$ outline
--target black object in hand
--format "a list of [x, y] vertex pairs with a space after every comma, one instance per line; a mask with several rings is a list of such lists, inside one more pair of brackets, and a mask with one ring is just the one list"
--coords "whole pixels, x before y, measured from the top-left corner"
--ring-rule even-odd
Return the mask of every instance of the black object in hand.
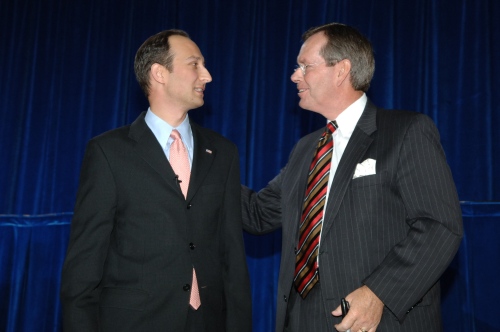
[[343, 299], [342, 297], [341, 302], [342, 318], [344, 318], [347, 314], [349, 310], [350, 306], [348, 301], [346, 301], [344, 297]]

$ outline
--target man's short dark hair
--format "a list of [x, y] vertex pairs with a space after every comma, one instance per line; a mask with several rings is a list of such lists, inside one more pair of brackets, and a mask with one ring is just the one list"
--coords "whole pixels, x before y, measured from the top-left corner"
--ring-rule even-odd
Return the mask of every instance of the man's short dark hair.
[[189, 36], [184, 30], [170, 29], [158, 33], [148, 38], [139, 48], [135, 56], [134, 67], [136, 78], [147, 98], [148, 97], [150, 88], [149, 75], [152, 65], [155, 63], [165, 66], [172, 73], [172, 64], [174, 55], [170, 51], [169, 36], [177, 35], [189, 38]]

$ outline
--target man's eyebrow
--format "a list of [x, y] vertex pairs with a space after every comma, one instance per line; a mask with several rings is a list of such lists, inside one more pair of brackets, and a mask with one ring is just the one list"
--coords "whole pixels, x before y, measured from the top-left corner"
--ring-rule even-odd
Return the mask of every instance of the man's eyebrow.
[[194, 60], [198, 61], [203, 59], [202, 58], [198, 56], [191, 56], [186, 59], [187, 60]]
[[305, 56], [301, 56], [300, 59], [298, 56], [297, 61], [297, 63], [300, 64], [305, 64], [307, 62], [305, 58], [303, 57]]

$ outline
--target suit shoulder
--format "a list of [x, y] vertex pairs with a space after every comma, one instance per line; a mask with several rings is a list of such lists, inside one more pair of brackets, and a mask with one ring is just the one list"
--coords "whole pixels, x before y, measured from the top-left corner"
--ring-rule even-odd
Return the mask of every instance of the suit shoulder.
[[389, 109], [385, 109], [377, 108], [377, 128], [380, 129], [385, 127], [396, 128], [408, 128], [410, 125], [418, 123], [426, 125], [434, 126], [434, 122], [428, 115], [414, 111], [405, 110]]
[[319, 129], [304, 136], [298, 141], [296, 145], [299, 146], [304, 144], [308, 145], [312, 142], [310, 141], [316, 141], [320, 138], [324, 131], [324, 129], [323, 127]]
[[98, 135], [90, 139], [89, 144], [107, 145], [115, 143], [118, 141], [123, 141], [128, 139], [130, 129], [130, 125], [126, 125], [121, 127], [109, 130]]
[[398, 110], [389, 110], [379, 109], [377, 115], [377, 132], [385, 137], [392, 137], [397, 140], [400, 140], [404, 137], [413, 137], [416, 135], [420, 137], [425, 137], [439, 145], [440, 143], [440, 137], [438, 129], [435, 123], [428, 115], [414, 111]]
[[111, 139], [115, 137], [126, 136], [127, 136], [130, 129], [130, 124], [123, 126], [106, 131], [93, 137], [92, 140], [96, 140], [98, 141]]
[[298, 140], [293, 147], [290, 153], [289, 154], [289, 163], [292, 158], [297, 157], [301, 158], [301, 156], [303, 152], [308, 150], [312, 147], [316, 146], [316, 143], [321, 136], [325, 128], [321, 128], [317, 130], [304, 136]]
[[221, 134], [211, 129], [204, 127], [201, 126], [194, 123], [191, 123], [191, 125], [192, 129], [198, 131], [198, 133], [204, 137], [208, 140], [213, 144], [220, 147], [228, 149], [234, 149], [238, 150], [236, 144]]
[[377, 117], [379, 117], [383, 119], [390, 118], [395, 118], [399, 120], [409, 120], [413, 121], [414, 119], [421, 118], [426, 118], [430, 119], [430, 117], [423, 113], [407, 110], [393, 109], [389, 109], [377, 108]]

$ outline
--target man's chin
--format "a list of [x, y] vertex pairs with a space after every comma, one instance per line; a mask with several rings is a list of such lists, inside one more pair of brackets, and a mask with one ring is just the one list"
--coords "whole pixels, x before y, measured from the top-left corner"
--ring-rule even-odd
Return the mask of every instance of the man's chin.
[[309, 105], [301, 103], [299, 103], [299, 107], [300, 107], [304, 110], [312, 112], [317, 113], [324, 116], [320, 111], [314, 109]]
[[310, 106], [311, 105], [309, 105], [301, 99], [299, 102], [299, 107], [300, 107], [305, 110], [312, 111], [313, 111]]
[[204, 101], [203, 99], [199, 99], [195, 101], [193, 101], [192, 105], [192, 109], [198, 108], [204, 105]]

